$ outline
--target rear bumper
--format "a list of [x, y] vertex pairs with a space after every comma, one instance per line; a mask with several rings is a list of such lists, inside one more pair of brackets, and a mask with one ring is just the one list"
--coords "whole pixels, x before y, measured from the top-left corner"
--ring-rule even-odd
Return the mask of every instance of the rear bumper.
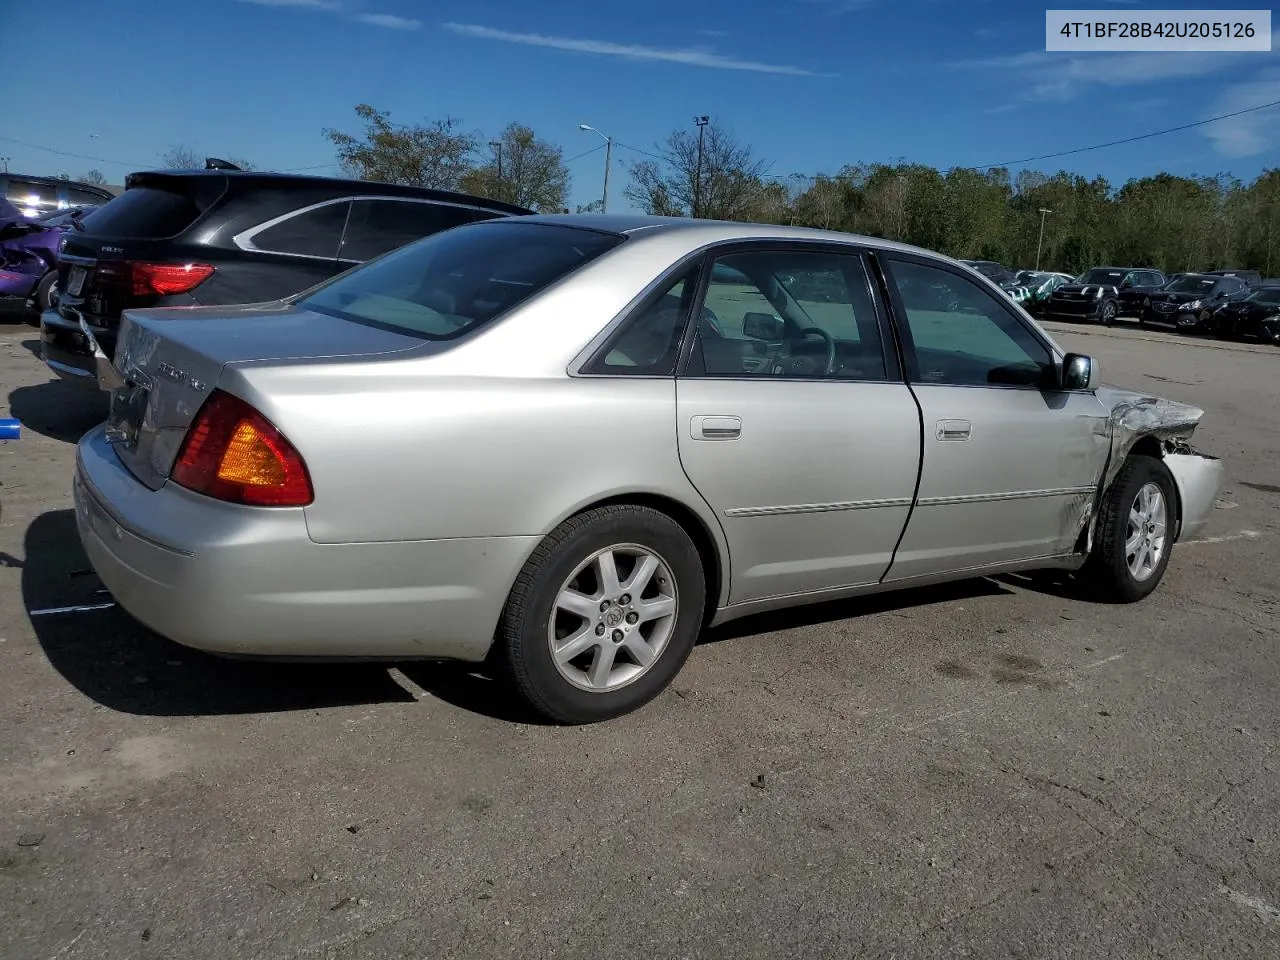
[[176, 642], [210, 652], [246, 656], [317, 658], [434, 658], [479, 661], [486, 656], [511, 585], [538, 538], [477, 538], [387, 543], [318, 544], [309, 539], [302, 509], [244, 508], [197, 495], [170, 483], [153, 492], [132, 477], [105, 439], [104, 427], [95, 428], [79, 442], [74, 494], [78, 530], [90, 562], [117, 602], [138, 620]]
[[[92, 390], [99, 389], [95, 360], [85, 337], [76, 322], [65, 319], [55, 308], [41, 313], [41, 356], [48, 367], [61, 378]], [[114, 330], [92, 327], [93, 334], [109, 357], [114, 354], [116, 335]]]
[[1178, 489], [1180, 525], [1177, 539], [1181, 541], [1196, 537], [1202, 532], [1210, 520], [1223, 478], [1223, 464], [1221, 460], [1198, 453], [1185, 454], [1171, 454], [1164, 457], [1164, 463], [1173, 476]]

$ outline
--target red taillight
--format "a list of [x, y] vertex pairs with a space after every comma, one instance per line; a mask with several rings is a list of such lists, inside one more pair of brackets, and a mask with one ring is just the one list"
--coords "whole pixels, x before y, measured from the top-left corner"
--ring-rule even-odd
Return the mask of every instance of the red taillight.
[[172, 480], [190, 490], [224, 501], [259, 506], [305, 506], [313, 501], [313, 493], [308, 473], [300, 454], [276, 427], [245, 401], [216, 389], [202, 407], [189, 430], [172, 471]]
[[133, 262], [129, 264], [132, 295], [137, 296], [169, 295], [189, 292], [214, 273], [214, 267], [206, 264], [188, 263], [184, 264]]

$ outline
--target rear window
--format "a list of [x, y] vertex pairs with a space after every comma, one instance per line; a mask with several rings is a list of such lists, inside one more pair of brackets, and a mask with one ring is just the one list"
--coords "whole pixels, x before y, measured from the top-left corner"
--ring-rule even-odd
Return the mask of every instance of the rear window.
[[623, 237], [572, 227], [507, 222], [476, 224], [442, 232], [399, 249], [318, 287], [298, 303], [305, 308], [434, 340], [454, 339], [487, 323], [623, 242]]
[[148, 186], [127, 189], [124, 193], [87, 215], [83, 221], [86, 233], [102, 236], [145, 239], [162, 239], [176, 236], [192, 224], [203, 212], [192, 197], [184, 192]]

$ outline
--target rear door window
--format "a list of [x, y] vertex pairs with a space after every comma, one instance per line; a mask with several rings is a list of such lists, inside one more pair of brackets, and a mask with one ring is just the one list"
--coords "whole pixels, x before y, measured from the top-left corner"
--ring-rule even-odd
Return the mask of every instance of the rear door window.
[[182, 232], [200, 216], [202, 211], [193, 198], [186, 193], [153, 187], [138, 187], [126, 190], [123, 194], [88, 214], [82, 222], [86, 232], [93, 235], [145, 239], [161, 239], [173, 237]]
[[302, 210], [252, 234], [249, 239], [253, 247], [259, 251], [328, 259], [336, 258], [351, 204], [348, 199]]
[[356, 262], [362, 262], [432, 234], [473, 221], [475, 210], [435, 203], [385, 199], [357, 199], [353, 203], [340, 253], [340, 259]]

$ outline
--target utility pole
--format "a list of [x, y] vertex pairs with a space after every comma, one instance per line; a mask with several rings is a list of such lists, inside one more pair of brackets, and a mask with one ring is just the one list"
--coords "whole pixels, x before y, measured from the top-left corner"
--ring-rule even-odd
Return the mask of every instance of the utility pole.
[[1053, 212], [1048, 209], [1042, 208], [1038, 211], [1041, 215], [1041, 221], [1035, 269], [1039, 272], [1041, 261], [1041, 255], [1046, 215]]
[[3, 172], [8, 173], [9, 171], [9, 157], [5, 156], [0, 157], [0, 162], [3, 162], [4, 170]]
[[709, 121], [709, 117], [705, 115], [693, 118], [699, 132], [698, 139], [697, 163], [696, 167], [694, 198], [692, 216], [698, 218], [701, 210], [702, 184], [702, 171], [704, 144], [704, 134], [705, 128]]
[[602, 137], [606, 143], [606, 152], [601, 209], [601, 214], [607, 213], [607, 206], [611, 161], [612, 146], [613, 142], [612, 137], [605, 134], [589, 124], [581, 123], [578, 128], [583, 131], [593, 132]]

